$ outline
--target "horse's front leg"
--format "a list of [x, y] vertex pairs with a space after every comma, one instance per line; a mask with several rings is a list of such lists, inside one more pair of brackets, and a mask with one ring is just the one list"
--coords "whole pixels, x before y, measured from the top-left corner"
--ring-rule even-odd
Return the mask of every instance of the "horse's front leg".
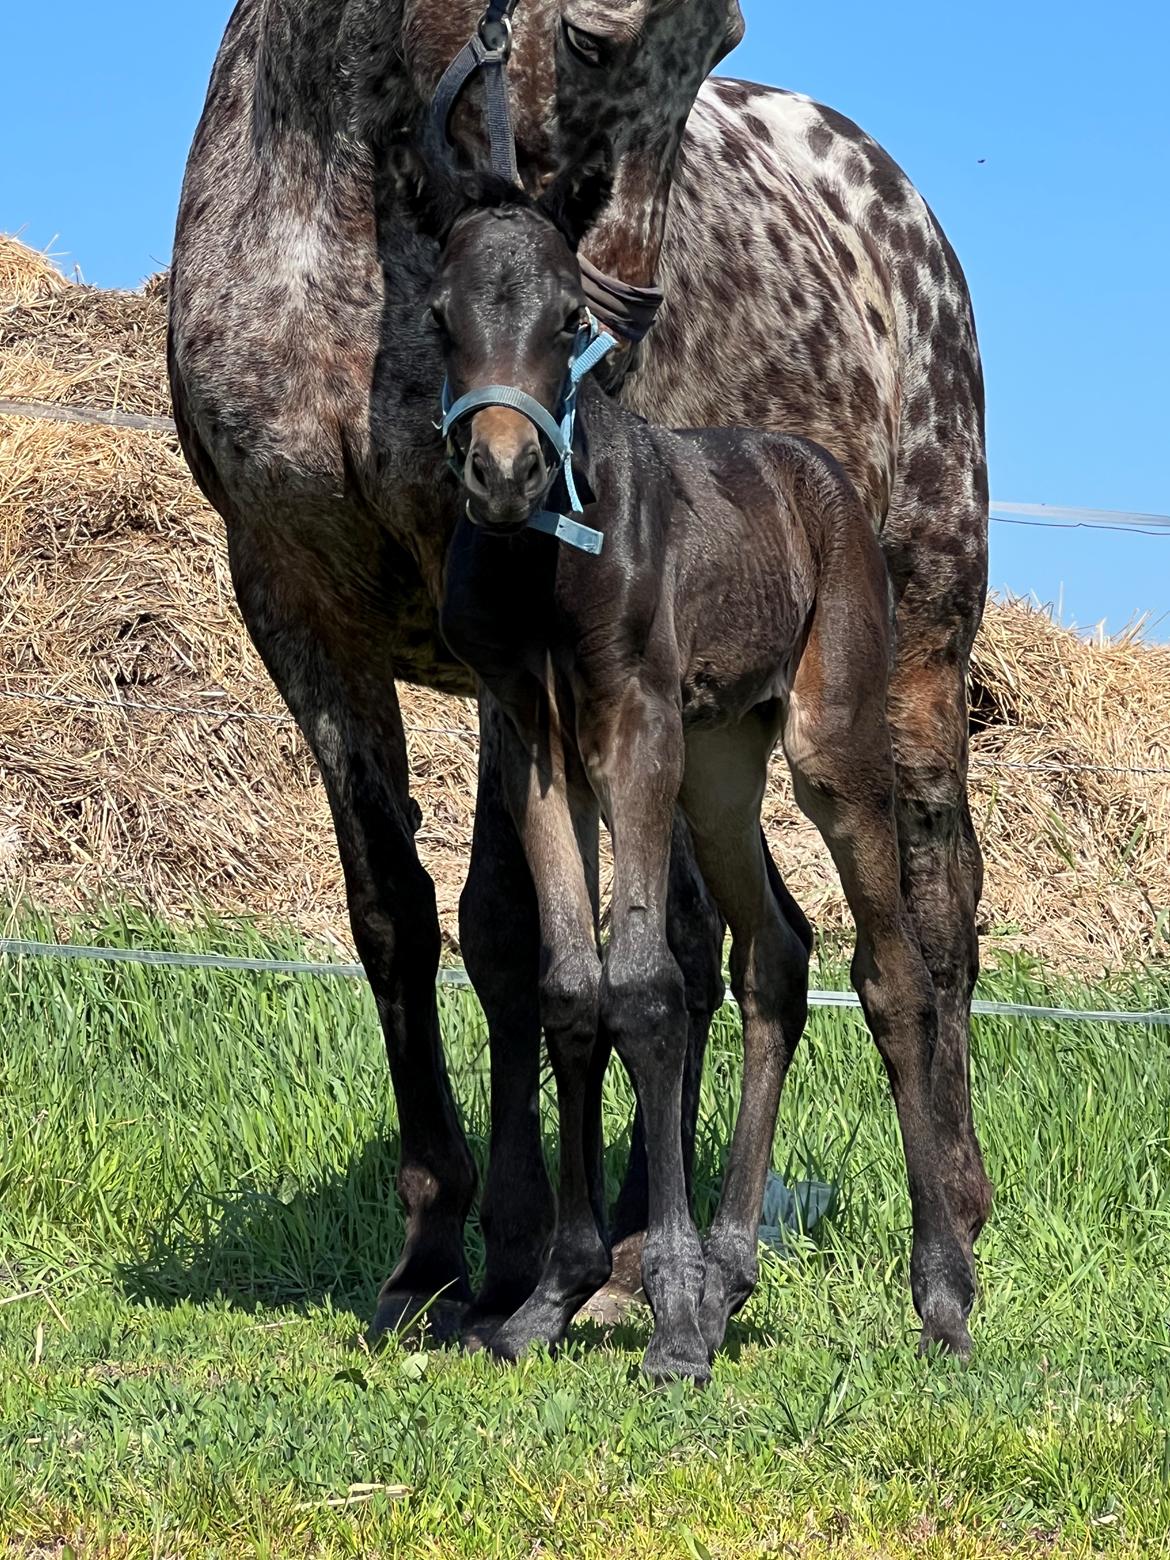
[[670, 698], [636, 678], [617, 696], [583, 702], [578, 725], [581, 751], [613, 836], [615, 869], [611, 932], [601, 984], [601, 1020], [633, 1080], [644, 1122], [648, 1178], [648, 1222], [642, 1258], [643, 1286], [655, 1316], [655, 1328], [643, 1367], [653, 1379], [709, 1377], [709, 1357], [697, 1321], [704, 1280], [703, 1254], [688, 1205], [681, 1127], [688, 1030], [684, 979], [667, 937], [667, 908], [672, 826], [683, 774], [683, 737], [680, 713]]
[[[722, 969], [724, 923], [697, 866], [688, 822], [677, 812], [673, 829], [668, 896], [667, 934], [669, 945], [683, 973], [688, 1021], [688, 1047], [684, 1074], [681, 1130], [684, 1166], [689, 1197], [693, 1178], [695, 1141], [704, 1061], [712, 1019], [723, 1003], [725, 991]], [[634, 1121], [628, 1167], [612, 1217], [614, 1271], [610, 1283], [593, 1299], [586, 1313], [597, 1321], [617, 1321], [641, 1287], [641, 1261], [648, 1216], [648, 1183], [644, 1118], [639, 1106]]]
[[325, 576], [319, 563], [267, 529], [235, 525], [228, 530], [236, 593], [251, 636], [318, 760], [335, 824], [355, 945], [365, 968], [382, 1026], [397, 1105], [400, 1140], [399, 1192], [406, 1215], [406, 1235], [398, 1264], [381, 1291], [372, 1330], [375, 1335], [407, 1324], [437, 1296], [429, 1315], [436, 1329], [453, 1329], [469, 1296], [462, 1232], [474, 1190], [475, 1172], [447, 1077], [436, 1005], [435, 981], [441, 951], [434, 885], [418, 859], [414, 836], [419, 813], [409, 794], [408, 758], [394, 681], [383, 669], [393, 663], [394, 627]]

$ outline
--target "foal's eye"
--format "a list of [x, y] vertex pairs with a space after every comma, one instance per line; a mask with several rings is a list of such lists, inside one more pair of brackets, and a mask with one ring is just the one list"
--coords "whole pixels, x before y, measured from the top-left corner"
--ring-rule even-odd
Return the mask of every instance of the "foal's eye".
[[561, 334], [567, 336], [575, 337], [582, 325], [582, 311], [576, 307], [568, 316], [562, 327]]
[[449, 332], [445, 312], [440, 304], [435, 303], [428, 306], [426, 314], [426, 322], [434, 329], [445, 336]]
[[570, 50], [585, 63], [594, 66], [602, 65], [608, 55], [603, 40], [565, 21], [563, 25], [565, 38]]

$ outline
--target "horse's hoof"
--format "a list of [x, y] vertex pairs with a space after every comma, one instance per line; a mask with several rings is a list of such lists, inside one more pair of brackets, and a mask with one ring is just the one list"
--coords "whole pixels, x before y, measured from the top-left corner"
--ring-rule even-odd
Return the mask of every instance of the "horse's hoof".
[[641, 1295], [642, 1277], [642, 1262], [645, 1239], [644, 1231], [625, 1236], [616, 1242], [612, 1251], [611, 1282], [635, 1296]]
[[642, 1366], [643, 1373], [658, 1387], [680, 1380], [690, 1381], [701, 1388], [709, 1383], [711, 1376], [711, 1363], [702, 1339], [696, 1327], [693, 1338], [664, 1339], [659, 1331], [652, 1338], [644, 1356]]
[[553, 1347], [549, 1340], [534, 1336], [527, 1328], [514, 1326], [515, 1318], [510, 1318], [497, 1328], [485, 1344], [487, 1351], [496, 1359], [504, 1363], [511, 1364], [519, 1362], [533, 1345], [544, 1342]]
[[972, 1342], [968, 1328], [964, 1308], [955, 1300], [938, 1300], [924, 1308], [923, 1323], [918, 1346], [920, 1358], [942, 1353], [964, 1361], [969, 1360], [972, 1350]]
[[402, 1290], [388, 1290], [380, 1295], [374, 1317], [366, 1334], [366, 1342], [372, 1348], [381, 1346], [392, 1339], [428, 1339], [437, 1343], [447, 1343], [459, 1335], [466, 1309], [464, 1302], [437, 1296], [424, 1296]]
[[613, 1327], [624, 1321], [634, 1309], [647, 1303], [641, 1280], [641, 1263], [644, 1238], [640, 1233], [625, 1238], [614, 1247], [611, 1274], [576, 1314], [574, 1321], [588, 1321], [603, 1327]]
[[460, 1332], [460, 1344], [467, 1353], [476, 1353], [490, 1348], [494, 1338], [508, 1320], [508, 1316], [502, 1314], [483, 1312], [474, 1307], [465, 1313]]
[[543, 1347], [555, 1353], [564, 1339], [571, 1313], [562, 1305], [544, 1298], [537, 1294], [516, 1313], [507, 1319], [491, 1338], [487, 1346], [494, 1356], [509, 1363], [519, 1361], [532, 1347]]
[[619, 1281], [612, 1279], [594, 1294], [576, 1314], [575, 1322], [587, 1321], [602, 1327], [613, 1327], [622, 1323], [635, 1308], [646, 1304], [646, 1298], [640, 1286], [634, 1291]]

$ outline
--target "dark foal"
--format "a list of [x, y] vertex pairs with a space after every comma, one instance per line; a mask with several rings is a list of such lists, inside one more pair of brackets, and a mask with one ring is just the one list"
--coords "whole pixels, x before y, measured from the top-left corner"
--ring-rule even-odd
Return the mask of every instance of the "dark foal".
[[[782, 1084], [806, 1020], [808, 927], [789, 900], [761, 838], [760, 815], [771, 751], [782, 740], [799, 802], [829, 844], [858, 927], [853, 978], [892, 1081], [908, 1163], [914, 1227], [912, 1283], [926, 1338], [965, 1332], [964, 1316], [932, 1316], [939, 1290], [971, 1294], [965, 1256], [950, 1224], [931, 1120], [930, 1064], [937, 1016], [932, 986], [902, 897], [886, 699], [891, 634], [887, 570], [862, 503], [832, 458], [814, 444], [754, 431], [667, 432], [622, 409], [587, 377], [579, 389], [575, 469], [597, 497], [585, 520], [605, 537], [599, 557], [525, 528], [550, 495], [550, 447], [528, 415], [498, 403], [471, 411], [451, 431], [467, 507], [448, 556], [441, 624], [448, 643], [506, 713], [505, 791], [537, 889], [542, 945], [540, 1007], [560, 1099], [561, 1169], [557, 1227], [538, 1289], [492, 1340], [496, 1352], [513, 1358], [535, 1341], [555, 1342], [609, 1269], [600, 1179], [600, 1082], [612, 1043], [632, 1076], [644, 1116], [651, 1190], [642, 1279], [656, 1320], [644, 1367], [653, 1377], [706, 1377], [729, 1320], [751, 1293], [757, 1274], [757, 1228]], [[550, 412], [558, 407], [586, 305], [570, 236], [583, 232], [603, 194], [600, 181], [532, 205], [521, 196], [462, 213], [451, 228], [432, 299], [453, 398], [492, 385], [517, 387]], [[702, 874], [732, 933], [731, 980], [743, 1014], [744, 1084], [720, 1207], [704, 1247], [689, 1216], [679, 1127], [688, 1029], [682, 975], [667, 941], [666, 907], [672, 824], [676, 803], [689, 821]], [[598, 954], [596, 849], [599, 811], [612, 831], [615, 865], [611, 939]]]

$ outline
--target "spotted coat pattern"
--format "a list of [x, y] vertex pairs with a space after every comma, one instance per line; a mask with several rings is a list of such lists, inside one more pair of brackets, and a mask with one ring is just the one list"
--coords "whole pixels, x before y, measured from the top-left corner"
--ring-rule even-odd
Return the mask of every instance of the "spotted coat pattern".
[[[400, 1187], [409, 1215], [400, 1289], [466, 1285], [460, 1234], [473, 1179], [439, 1055], [430, 970], [439, 955], [432, 889], [413, 849], [416, 824], [394, 678], [473, 691], [437, 633], [435, 611], [455, 502], [432, 425], [440, 370], [437, 348], [420, 315], [436, 250], [405, 218], [401, 187], [387, 174], [394, 145], [415, 142], [438, 75], [472, 31], [481, 0], [239, 0], [219, 54], [186, 173], [174, 253], [169, 356], [177, 422], [194, 475], [225, 519], [236, 591], [252, 637], [316, 752], [335, 815], [355, 935], [381, 1010], [404, 1125]], [[753, 424], [811, 436], [835, 452], [858, 485], [880, 530], [898, 601], [898, 665], [891, 693], [907, 889], [940, 996], [940, 1101], [969, 1121], [965, 1043], [980, 865], [965, 798], [965, 665], [985, 594], [986, 491], [981, 374], [969, 301], [957, 261], [923, 201], [880, 148], [841, 115], [792, 94], [705, 76], [743, 32], [738, 0], [521, 0], [511, 74], [521, 175], [535, 189], [604, 134], [616, 157], [614, 198], [584, 247], [596, 265], [631, 282], [662, 281], [669, 299], [656, 332], [624, 365], [628, 403], [664, 423]], [[988, 1201], [976, 1147], [955, 1158], [956, 1196], [977, 1231]], [[477, 88], [455, 114], [455, 136], [465, 158], [483, 155]], [[602, 65], [583, 63], [566, 44], [562, 20], [604, 39]]]

